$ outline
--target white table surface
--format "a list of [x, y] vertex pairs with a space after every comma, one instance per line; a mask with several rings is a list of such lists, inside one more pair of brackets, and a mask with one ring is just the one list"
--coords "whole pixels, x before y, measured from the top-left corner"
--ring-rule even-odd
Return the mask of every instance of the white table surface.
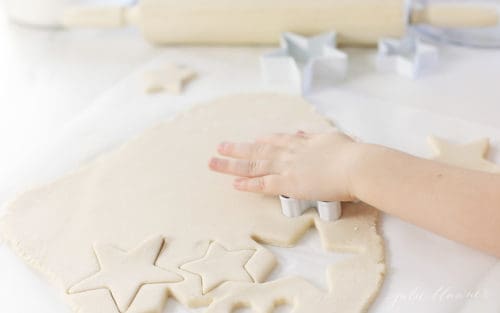
[[[229, 93], [270, 90], [259, 81], [258, 57], [270, 48], [256, 47], [211, 48], [201, 47], [181, 47], [155, 48], [142, 41], [134, 30], [60, 32], [35, 30], [9, 25], [1, 14], [0, 26], [0, 204], [29, 186], [52, 179], [110, 149], [163, 119], [170, 117], [194, 103]], [[500, 135], [500, 51], [443, 47], [441, 51], [442, 61], [438, 71], [414, 81], [389, 74], [376, 73], [373, 62], [374, 51], [350, 49], [350, 66], [348, 79], [337, 86], [313, 92], [308, 97], [320, 111], [349, 131], [369, 141], [378, 142], [426, 157], [424, 136], [429, 130], [458, 141], [488, 136], [493, 140], [492, 157], [499, 161]], [[441, 238], [391, 217], [385, 217], [382, 227], [388, 248], [389, 274], [379, 297], [370, 312], [480, 312], [500, 312], [500, 281], [500, 265], [496, 259]], [[60, 313], [70, 312], [53, 289], [2, 244], [0, 248], [0, 312], [17, 313], [25, 312]], [[162, 64], [167, 61], [183, 62], [199, 71], [199, 78], [188, 86], [185, 94], [177, 97], [164, 94], [149, 96], [142, 93], [141, 78], [145, 70]], [[300, 257], [308, 254], [321, 255], [315, 234], [310, 234], [297, 247], [296, 257], [301, 260], [280, 269], [277, 273], [300, 272], [313, 281], [321, 281], [326, 258], [309, 259]], [[167, 308], [168, 312], [186, 312], [172, 301]], [[460, 298], [459, 293], [481, 293], [469, 299]], [[275, 248], [278, 258], [290, 254]], [[404, 141], [400, 133], [407, 134]]]

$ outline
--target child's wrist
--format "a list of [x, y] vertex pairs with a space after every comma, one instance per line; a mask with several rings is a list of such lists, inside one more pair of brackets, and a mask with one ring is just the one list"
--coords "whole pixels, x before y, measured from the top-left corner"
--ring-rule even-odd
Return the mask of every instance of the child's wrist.
[[[379, 145], [362, 143], [357, 147], [353, 157], [353, 162], [351, 162], [350, 175], [350, 184], [349, 189], [352, 196], [356, 199], [363, 201], [363, 196], [370, 193], [382, 179], [387, 178], [391, 174], [390, 170], [387, 172], [387, 165], [394, 161], [394, 150]], [[381, 175], [382, 171], [385, 175]]]
[[366, 175], [366, 170], [369, 166], [365, 165], [370, 162], [371, 156], [374, 153], [375, 147], [374, 145], [363, 143], [354, 143], [350, 150], [351, 158], [349, 165], [348, 190], [352, 199], [359, 200], [361, 195], [360, 189], [361, 183]]

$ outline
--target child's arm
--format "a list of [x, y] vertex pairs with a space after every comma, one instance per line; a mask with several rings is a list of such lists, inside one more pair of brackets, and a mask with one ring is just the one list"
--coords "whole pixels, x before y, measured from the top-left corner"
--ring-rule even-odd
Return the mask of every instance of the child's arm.
[[210, 168], [219, 172], [240, 176], [235, 180], [234, 187], [240, 190], [277, 195], [281, 194], [300, 199], [323, 200], [340, 200], [345, 201], [358, 199], [384, 211], [449, 238], [469, 245], [500, 257], [500, 175], [467, 170], [416, 157], [380, 146], [353, 142], [350, 138], [339, 132], [325, 134], [309, 135], [302, 133], [296, 135], [278, 134], [263, 138], [252, 144], [238, 143], [221, 143], [217, 152], [234, 159], [213, 158], [210, 163]]

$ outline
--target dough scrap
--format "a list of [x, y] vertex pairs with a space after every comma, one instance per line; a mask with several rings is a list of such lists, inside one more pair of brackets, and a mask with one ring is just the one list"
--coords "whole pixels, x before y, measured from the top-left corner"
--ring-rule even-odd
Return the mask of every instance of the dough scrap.
[[451, 143], [433, 136], [429, 136], [429, 142], [433, 148], [436, 154], [433, 159], [444, 163], [468, 169], [496, 173], [500, 173], [500, 166], [486, 159], [489, 148], [489, 139], [485, 138], [481, 139], [465, 144], [460, 145]]
[[288, 277], [269, 282], [258, 284], [233, 283], [221, 286], [215, 300], [209, 306], [206, 313], [229, 313], [234, 309], [242, 306], [252, 308], [253, 312], [262, 313], [270, 313], [279, 305], [285, 303], [293, 306], [293, 312], [297, 313], [366, 312], [381, 288], [386, 269], [382, 237], [375, 235], [378, 218], [378, 211], [364, 203], [343, 203], [343, 213], [342, 218], [334, 222], [326, 222], [317, 217], [315, 212], [315, 225], [319, 232], [322, 239], [325, 250], [354, 253], [353, 257], [331, 265], [327, 270], [328, 290], [321, 290], [302, 278], [298, 277]]
[[[237, 306], [241, 294], [248, 303], [261, 303], [265, 306], [277, 305], [286, 299], [299, 312], [305, 312], [308, 307], [319, 313], [325, 312], [361, 313], [367, 308], [379, 290], [385, 269], [383, 240], [377, 231], [378, 210], [362, 203], [344, 203], [342, 219], [334, 222], [323, 222], [313, 210], [295, 219], [282, 216], [278, 198], [239, 192], [231, 188], [232, 178], [209, 171], [206, 163], [221, 140], [250, 141], [261, 135], [277, 132], [294, 132], [299, 129], [309, 132], [330, 131], [333, 127], [307, 103], [298, 97], [267, 94], [246, 94], [226, 97], [201, 105], [147, 131], [136, 139], [69, 174], [53, 182], [26, 192], [8, 205], [8, 214], [0, 220], [0, 232], [12, 248], [31, 265], [44, 274], [62, 291], [76, 313], [134, 313], [159, 312], [170, 295], [189, 307], [210, 306], [209, 310], [229, 306]], [[139, 288], [128, 307], [129, 294], [116, 304], [108, 289], [97, 288], [75, 293], [67, 292], [101, 271], [101, 259], [97, 260], [93, 247], [98, 243], [111, 244], [123, 251], [133, 251], [137, 247], [150, 247], [151, 251], [141, 251], [151, 257], [159, 246], [147, 242], [164, 242], [164, 247], [153, 264], [159, 268], [158, 279], [147, 278], [147, 282], [164, 281], [166, 272], [181, 276], [183, 281], [145, 284]], [[264, 282], [276, 263], [275, 256], [261, 244], [292, 247], [310, 227], [317, 227], [325, 250], [356, 253], [352, 258], [332, 265], [327, 272], [330, 290], [321, 290], [300, 277]], [[218, 253], [237, 270], [246, 270], [250, 278], [247, 282], [226, 281], [204, 291], [200, 275], [185, 270], [195, 260], [204, 260], [214, 242], [225, 248]], [[120, 284], [133, 285], [144, 273], [142, 269], [140, 273], [124, 271], [121, 277], [114, 276], [108, 287]], [[228, 257], [236, 251], [251, 251], [245, 264], [241, 258]], [[216, 280], [226, 279], [206, 266], [201, 276], [219, 275]]]

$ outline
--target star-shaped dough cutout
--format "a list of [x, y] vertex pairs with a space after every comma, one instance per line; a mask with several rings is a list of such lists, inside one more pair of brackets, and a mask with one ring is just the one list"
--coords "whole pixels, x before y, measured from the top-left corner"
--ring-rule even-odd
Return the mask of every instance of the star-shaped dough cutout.
[[207, 252], [202, 258], [185, 264], [180, 267], [182, 269], [197, 275], [201, 277], [203, 294], [206, 294], [216, 288], [223, 283], [229, 281], [235, 281], [252, 282], [254, 281], [247, 271], [245, 266], [256, 251], [251, 249], [245, 250], [236, 250], [232, 251], [228, 250], [221, 245], [217, 243], [212, 242], [208, 248]]
[[192, 80], [196, 76], [196, 72], [186, 67], [171, 63], [166, 65], [160, 69], [150, 71], [145, 74], [146, 90], [147, 93], [155, 93], [160, 92], [165, 90], [166, 91], [173, 94], [180, 94], [185, 84]]
[[500, 166], [486, 159], [489, 148], [489, 140], [485, 138], [462, 145], [452, 144], [441, 139], [432, 136], [429, 137], [429, 141], [436, 153], [435, 160], [452, 165], [468, 169], [496, 173], [500, 173]]
[[156, 261], [162, 250], [164, 243], [164, 239], [160, 236], [149, 239], [131, 251], [127, 252], [110, 245], [95, 245], [94, 250], [100, 266], [100, 270], [96, 273], [73, 286], [68, 291], [69, 294], [77, 293], [99, 289], [108, 289], [119, 311], [124, 312], [129, 308], [142, 285], [149, 284], [178, 282], [183, 278], [176, 274], [155, 266]]

